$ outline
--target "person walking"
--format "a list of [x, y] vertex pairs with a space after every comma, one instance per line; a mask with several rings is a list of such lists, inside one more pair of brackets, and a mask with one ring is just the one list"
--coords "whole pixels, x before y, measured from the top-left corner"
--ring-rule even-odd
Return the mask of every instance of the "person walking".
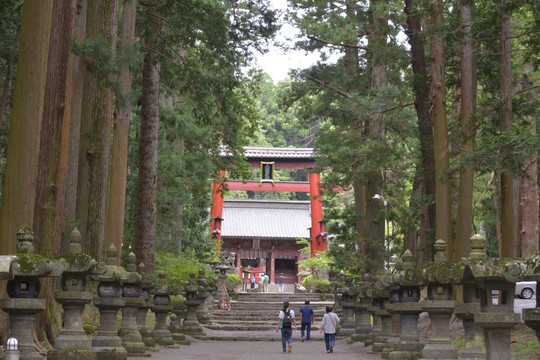
[[285, 278], [283, 273], [280, 273], [279, 279], [278, 288], [279, 293], [283, 293], [284, 289], [284, 280]]
[[263, 280], [263, 288], [264, 292], [268, 292], [268, 288], [269, 278], [267, 274], [265, 274]]
[[324, 331], [325, 344], [327, 353], [333, 353], [335, 345], [335, 338], [340, 320], [336, 314], [332, 312], [332, 306], [326, 306], [326, 312], [323, 317], [320, 327], [321, 334]]
[[307, 341], [308, 343], [310, 340], [310, 334], [311, 326], [313, 321], [314, 313], [312, 307], [308, 304], [310, 304], [310, 300], [305, 300], [305, 305], [300, 308], [301, 331], [301, 342]]
[[[295, 315], [293, 310], [289, 308], [289, 301], [284, 301], [283, 305], [283, 309], [279, 312], [278, 324], [276, 328], [277, 333], [281, 327], [283, 353], [290, 352], [292, 351], [292, 337], [293, 325], [296, 331], [296, 326]], [[286, 347], [288, 343], [288, 348]]]
[[256, 280], [254, 273], [250, 279], [251, 289], [254, 289], [256, 281]]

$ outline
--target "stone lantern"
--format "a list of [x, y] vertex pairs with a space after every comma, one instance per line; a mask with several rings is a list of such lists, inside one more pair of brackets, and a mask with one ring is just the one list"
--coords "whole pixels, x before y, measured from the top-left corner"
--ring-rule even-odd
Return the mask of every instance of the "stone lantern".
[[186, 297], [185, 298], [185, 302], [187, 307], [187, 311], [186, 318], [182, 326], [184, 334], [195, 335], [204, 335], [204, 332], [197, 318], [196, 314], [196, 310], [202, 300], [198, 295], [200, 289], [195, 278], [195, 273], [190, 273], [190, 278], [188, 283], [185, 288]]
[[62, 263], [52, 261], [34, 253], [34, 232], [27, 226], [22, 226], [17, 233], [17, 250], [16, 261], [12, 265], [13, 279], [7, 282], [7, 292], [9, 299], [0, 299], [0, 308], [9, 314], [11, 326], [11, 336], [18, 340], [21, 359], [40, 360], [44, 359], [36, 350], [33, 339], [33, 331], [36, 319], [36, 314], [46, 310], [46, 299], [38, 299], [41, 287], [39, 278], [44, 277], [57, 277], [61, 275], [64, 269]]
[[142, 276], [137, 272], [136, 257], [132, 251], [128, 256], [126, 269], [127, 273], [127, 279], [122, 285], [122, 296], [125, 302], [122, 312], [122, 318], [121, 327], [118, 334], [122, 341], [122, 345], [128, 351], [128, 356], [149, 357], [150, 353], [146, 353], [146, 348], [141, 335], [138, 329], [137, 320], [137, 315], [139, 308], [146, 302], [142, 296], [142, 286], [141, 288]]
[[363, 281], [362, 286], [357, 287], [357, 298], [354, 304], [355, 327], [355, 331], [351, 336], [351, 341], [358, 341], [362, 342], [366, 341], [368, 335], [371, 330], [370, 316], [367, 310], [371, 302], [371, 299], [368, 293], [368, 289], [370, 288], [370, 276], [366, 273], [363, 277]]
[[201, 301], [197, 308], [196, 312], [198, 321], [202, 324], [208, 324], [211, 322], [211, 318], [210, 314], [206, 305], [206, 300], [210, 297], [210, 293], [209, 289], [213, 287], [209, 284], [212, 283], [206, 278], [204, 269], [199, 269], [198, 277], [197, 278], [197, 282], [199, 286], [199, 290], [198, 295], [200, 297]]
[[152, 310], [155, 314], [156, 320], [155, 326], [151, 333], [158, 343], [158, 344], [166, 346], [173, 347], [174, 343], [171, 332], [167, 329], [167, 317], [172, 308], [170, 297], [170, 289], [166, 281], [166, 273], [162, 270], [158, 275], [159, 279], [154, 289], [153, 303]]
[[390, 290], [392, 283], [392, 274], [388, 270], [387, 272], [377, 278], [377, 279], [372, 285], [370, 292], [372, 299], [372, 303], [374, 307], [374, 314], [380, 319], [381, 323], [380, 330], [374, 335], [373, 340], [371, 353], [381, 353], [386, 348], [388, 339], [392, 334], [392, 321], [391, 314], [388, 310], [388, 306], [390, 305]]
[[147, 326], [147, 317], [148, 311], [152, 306], [152, 299], [151, 292], [155, 285], [155, 275], [152, 273], [147, 273], [145, 265], [141, 262], [136, 269], [142, 278], [141, 283], [141, 296], [143, 300], [142, 304], [138, 307], [137, 314], [137, 328], [142, 338], [142, 340], [146, 347], [152, 349], [155, 347], [155, 339], [151, 335], [151, 333]]
[[423, 311], [419, 302], [420, 298], [420, 289], [423, 284], [421, 279], [413, 263], [413, 255], [411, 251], [407, 249], [402, 256], [403, 265], [403, 269], [400, 274], [396, 274], [396, 282], [399, 286], [398, 295], [400, 301], [393, 303], [393, 311], [401, 316], [401, 328], [399, 341], [395, 343], [394, 350], [389, 354], [388, 359], [393, 360], [416, 359], [420, 357], [422, 349], [424, 345], [419, 339], [417, 330], [419, 314]]
[[340, 335], [351, 336], [354, 332], [355, 327], [354, 312], [354, 305], [357, 296], [355, 287], [350, 276], [345, 276], [345, 282], [344, 286], [340, 290], [341, 295], [342, 317], [342, 325], [340, 329]]
[[[468, 271], [462, 274], [460, 282], [463, 286], [463, 303], [457, 302], [454, 307], [454, 314], [463, 321], [463, 325], [465, 334], [465, 341], [464, 348], [461, 355], [461, 360], [481, 360], [486, 358], [485, 345], [482, 328], [474, 322], [474, 314], [480, 312], [480, 294], [477, 283], [471, 273]], [[469, 255], [469, 259], [486, 259], [485, 248], [485, 239], [479, 235], [475, 235], [470, 238], [471, 250]]]
[[70, 241], [68, 247], [68, 253], [60, 255], [60, 258], [63, 263], [65, 268], [62, 275], [61, 286], [61, 291], [54, 292], [55, 300], [62, 305], [64, 313], [63, 327], [60, 336], [54, 341], [54, 349], [48, 352], [47, 357], [50, 360], [65, 360], [69, 359], [86, 360], [91, 360], [96, 358], [96, 354], [92, 348], [92, 341], [85, 333], [83, 326], [83, 312], [85, 305], [91, 302], [93, 297], [92, 292], [87, 291], [86, 285], [87, 283], [86, 279], [88, 275], [104, 273], [106, 269], [104, 263], [98, 263], [90, 256], [82, 253], [81, 238], [80, 232], [75, 228], [70, 235]]
[[428, 300], [421, 302], [422, 309], [428, 313], [431, 321], [431, 336], [429, 340], [422, 350], [422, 359], [458, 359], [458, 351], [452, 344], [449, 335], [449, 329], [450, 319], [454, 311], [453, 289], [452, 286], [458, 282], [463, 271], [462, 264], [455, 264], [447, 261], [446, 244], [443, 240], [439, 239], [435, 243], [434, 247], [435, 251], [434, 262], [429, 263], [422, 267], [422, 276], [427, 285], [427, 292]]
[[219, 301], [218, 302], [218, 308], [224, 310], [229, 310], [230, 308], [230, 301], [226, 286], [227, 272], [227, 271], [231, 268], [224, 263], [221, 263], [217, 268], [219, 272], [218, 278], [219, 278], [221, 285], [221, 297]]
[[486, 348], [486, 358], [492, 360], [505, 360], [510, 359], [510, 341], [511, 329], [520, 322], [520, 315], [513, 312], [514, 301], [515, 281], [517, 280], [511, 270], [513, 267], [514, 260], [501, 258], [489, 258], [485, 259], [462, 259], [465, 266], [464, 272], [464, 276], [472, 277], [478, 284], [480, 296], [480, 312], [474, 314], [474, 322], [483, 328]]
[[100, 327], [96, 335], [91, 342], [98, 359], [117, 360], [125, 360], [127, 357], [127, 351], [122, 345], [122, 339], [118, 336], [116, 327], [118, 310], [125, 305], [125, 301], [122, 297], [122, 283], [128, 280], [125, 269], [117, 265], [116, 266], [118, 249], [112, 244], [106, 251], [106, 270], [103, 274], [93, 275], [92, 278], [98, 282], [97, 297], [94, 298], [93, 303], [99, 310], [100, 314]]

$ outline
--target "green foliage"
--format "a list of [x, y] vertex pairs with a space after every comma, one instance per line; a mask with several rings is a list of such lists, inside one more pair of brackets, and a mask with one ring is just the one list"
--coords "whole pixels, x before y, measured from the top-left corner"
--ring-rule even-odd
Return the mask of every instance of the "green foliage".
[[166, 280], [174, 290], [186, 284], [190, 277], [189, 274], [192, 273], [198, 274], [199, 270], [204, 268], [204, 264], [198, 259], [190, 257], [185, 254], [176, 255], [174, 254], [162, 252], [157, 252], [155, 255], [155, 271], [157, 275], [161, 271], [165, 271], [167, 275]]
[[330, 281], [321, 279], [314, 279], [311, 275], [307, 277], [302, 281], [302, 286], [304, 286], [309, 292], [324, 293], [328, 293], [332, 291]]
[[300, 251], [303, 255], [303, 259], [298, 262], [298, 266], [303, 269], [307, 269], [328, 268], [332, 262], [332, 258], [329, 256], [327, 251], [320, 251], [317, 253], [321, 257], [311, 257], [311, 245], [309, 240], [305, 239], [297, 239], [296, 243], [301, 246]]
[[237, 287], [242, 285], [242, 280], [240, 276], [235, 274], [227, 274], [227, 277], [225, 281], [226, 282], [226, 286], [228, 293], [230, 293], [234, 292]]

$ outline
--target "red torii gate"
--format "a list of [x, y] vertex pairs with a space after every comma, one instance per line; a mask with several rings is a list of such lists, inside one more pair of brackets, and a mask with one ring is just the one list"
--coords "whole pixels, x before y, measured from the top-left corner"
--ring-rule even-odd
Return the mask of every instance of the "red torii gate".
[[[326, 225], [323, 219], [323, 211], [320, 190], [320, 174], [316, 172], [309, 172], [309, 182], [295, 182], [291, 181], [277, 182], [265, 178], [261, 175], [261, 181], [248, 181], [244, 183], [240, 181], [226, 181], [226, 186], [231, 190], [260, 191], [283, 191], [310, 192], [311, 224], [310, 232], [311, 256], [315, 258], [316, 252], [327, 250], [327, 240]], [[315, 164], [313, 148], [273, 148], [245, 147], [245, 155], [251, 168], [261, 168], [261, 173], [265, 164], [272, 164], [274, 169], [313, 169]], [[211, 231], [218, 245], [221, 241], [221, 235], [223, 208], [223, 191], [220, 179], [213, 184], [213, 197], [211, 211]], [[225, 178], [225, 171], [220, 169], [220, 177]], [[223, 150], [222, 155], [227, 157], [227, 152]]]

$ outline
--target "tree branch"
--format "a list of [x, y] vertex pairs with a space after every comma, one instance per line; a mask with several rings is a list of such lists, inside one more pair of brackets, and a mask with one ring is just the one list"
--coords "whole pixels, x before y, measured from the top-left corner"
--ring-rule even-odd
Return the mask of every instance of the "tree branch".
[[327, 88], [346, 98], [351, 98], [352, 96], [351, 94], [338, 89], [334, 87], [328, 83], [310, 75], [309, 76], [308, 74], [307, 79], [312, 81], [319, 85]]
[[404, 104], [400, 103], [397, 105], [391, 108], [389, 108], [379, 111], [374, 111], [369, 113], [368, 115], [382, 114], [388, 112], [392, 111], [399, 108], [403, 108], [414, 105], [415, 103], [413, 102], [412, 102]]
[[341, 47], [352, 48], [361, 49], [366, 51], [370, 49], [369, 48], [364, 46], [357, 45], [353, 45], [341, 43], [333, 43], [326, 40], [321, 39], [314, 36], [308, 36], [309, 39], [315, 41], [319, 42], [326, 45], [338, 46]]

